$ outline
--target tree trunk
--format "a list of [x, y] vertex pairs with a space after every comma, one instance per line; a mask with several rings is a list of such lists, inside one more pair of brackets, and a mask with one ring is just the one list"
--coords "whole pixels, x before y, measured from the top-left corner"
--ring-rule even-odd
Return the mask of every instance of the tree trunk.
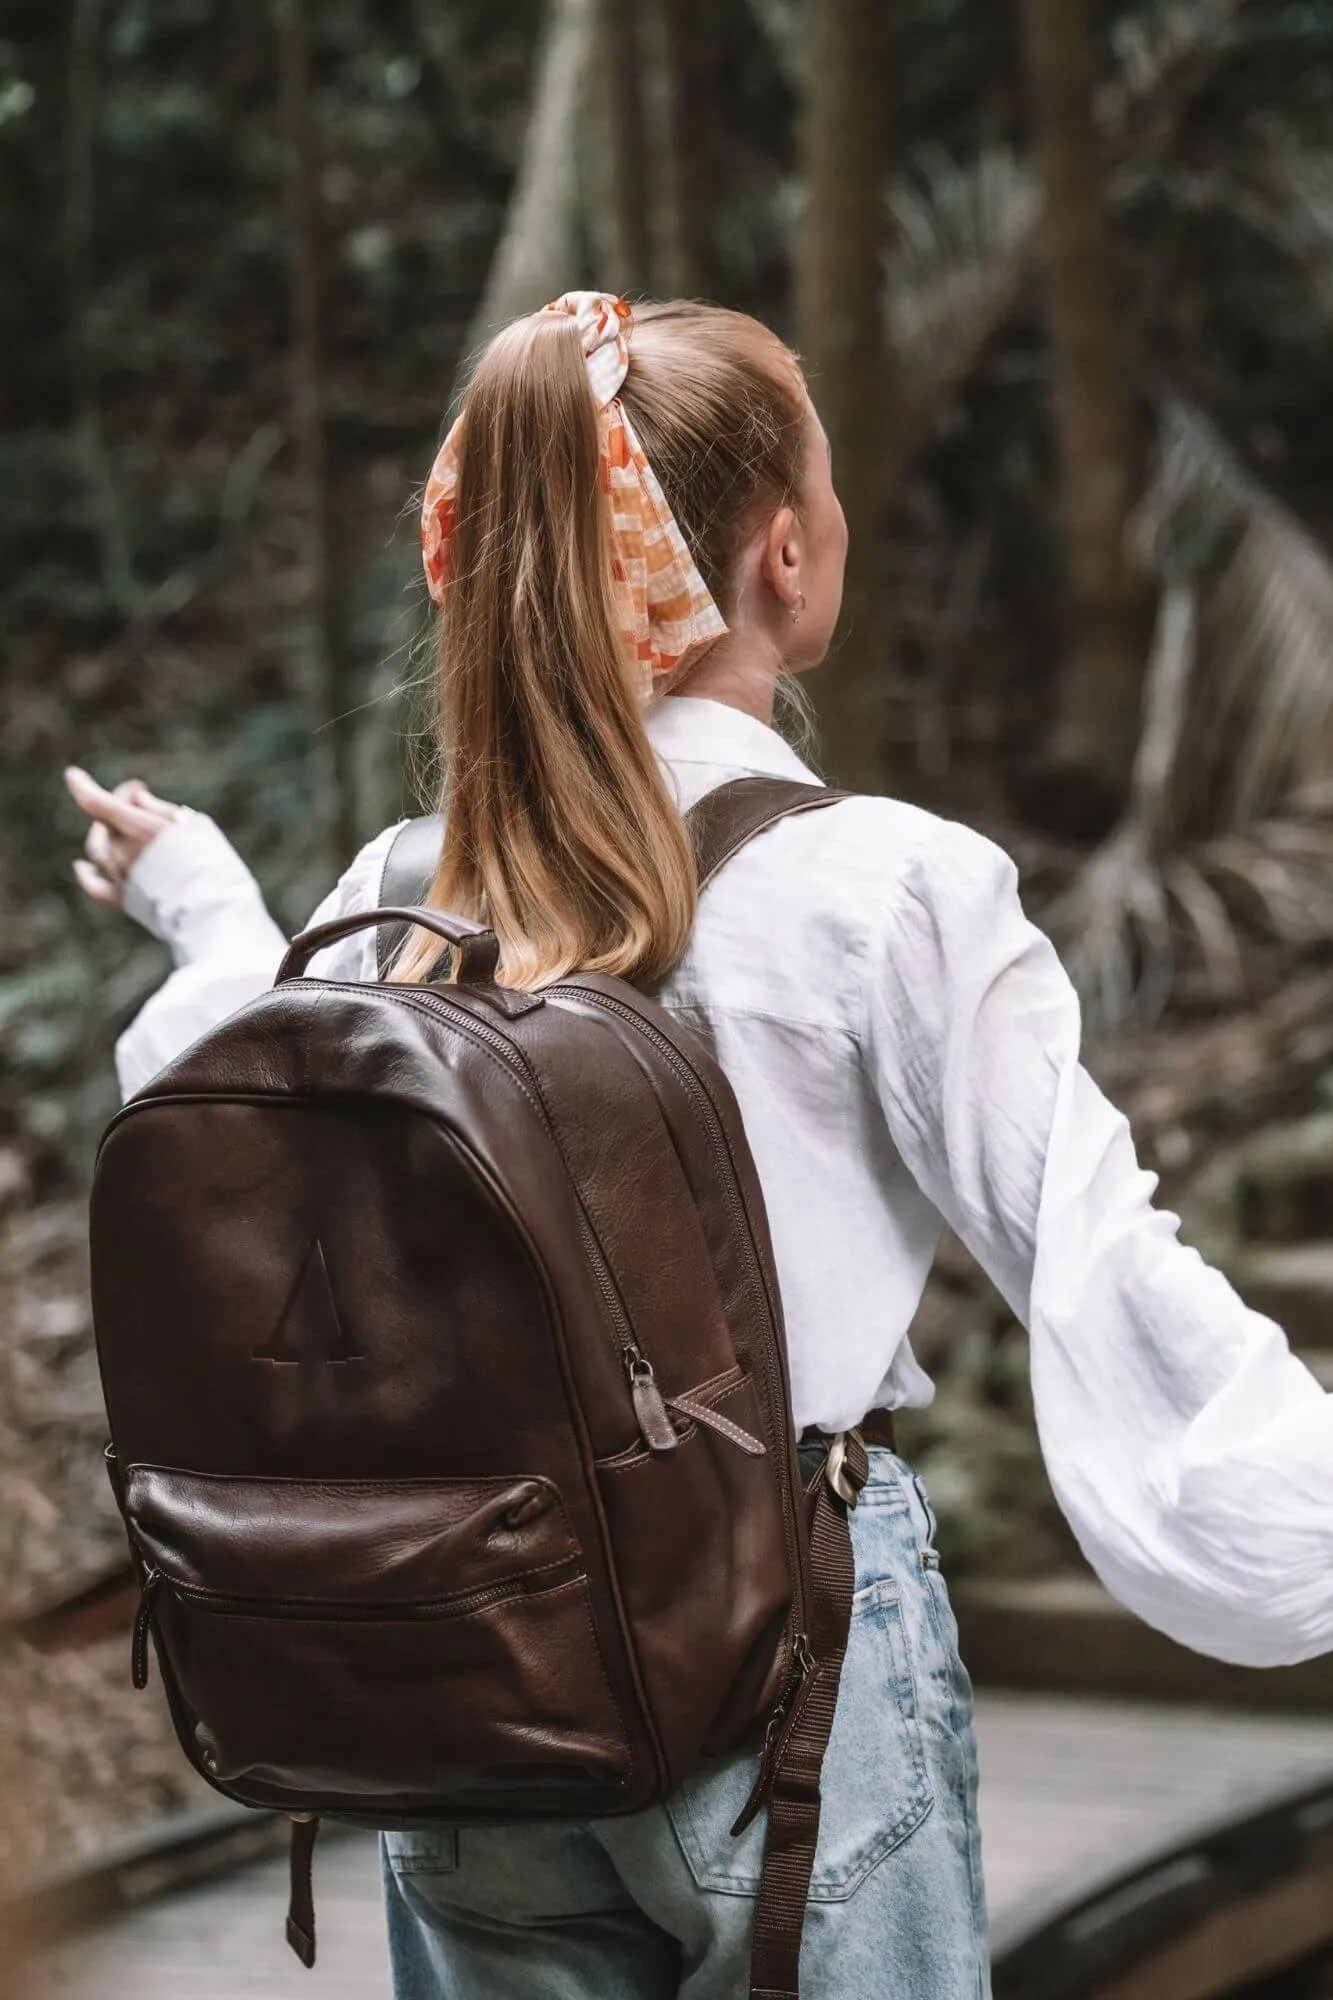
[[706, 295], [710, 289], [706, 193], [712, 168], [711, 145], [713, 96], [709, 59], [710, 14], [700, 0], [658, 0], [655, 23], [660, 57], [662, 181], [658, 231], [660, 279], [664, 293], [681, 299]]
[[275, 0], [279, 69], [279, 112], [284, 178], [284, 227], [289, 313], [289, 411], [297, 481], [302, 561], [308, 589], [307, 674], [317, 731], [319, 788], [324, 795], [327, 860], [342, 868], [357, 846], [354, 756], [336, 629], [323, 391], [323, 365], [316, 180], [310, 127], [307, 28], [304, 0]]
[[639, 0], [595, 0], [595, 37], [590, 96], [593, 112], [587, 135], [600, 156], [589, 161], [588, 192], [598, 211], [589, 217], [590, 236], [601, 267], [595, 274], [596, 284], [621, 293], [647, 290], [652, 282], [644, 130], [644, 100], [640, 32], [637, 16]]
[[[412, 0], [412, 14], [417, 43], [433, 76], [442, 102], [442, 111], [450, 126], [485, 157], [497, 158], [497, 149], [483, 119], [475, 112], [467, 87], [463, 56], [464, 22], [455, 0]], [[512, 159], [505, 159], [504, 165], [513, 165]]]
[[584, 103], [584, 86], [591, 50], [592, 0], [551, 0], [545, 38], [537, 69], [528, 126], [505, 225], [467, 338], [470, 352], [512, 318], [536, 308], [578, 283], [577, 181], [578, 131]]
[[1067, 631], [1058, 682], [1053, 731], [1036, 781], [1049, 817], [1089, 831], [1115, 814], [1125, 797], [1138, 734], [1147, 637], [1145, 597], [1131, 566], [1127, 530], [1144, 478], [1145, 457], [1117, 292], [1114, 250], [1104, 204], [1094, 106], [1092, 41], [1086, 0], [1020, 0], [1028, 77], [1033, 145], [1043, 196], [1041, 238], [1068, 576]]
[[892, 370], [884, 307], [884, 183], [887, 161], [887, 41], [883, 0], [811, 0], [802, 140], [806, 204], [796, 243], [797, 333], [812, 392], [832, 445], [833, 470], [850, 532], [841, 640], [817, 685], [826, 766], [832, 779], [855, 789], [880, 790], [888, 778], [885, 701], [889, 668], [889, 638], [884, 576], [884, 546], [893, 481], [891, 451]]

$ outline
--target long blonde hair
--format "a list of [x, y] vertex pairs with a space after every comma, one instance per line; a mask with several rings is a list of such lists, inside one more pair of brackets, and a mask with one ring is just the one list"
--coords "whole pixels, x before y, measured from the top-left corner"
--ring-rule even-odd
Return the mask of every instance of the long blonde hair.
[[[596, 419], [577, 326], [569, 316], [538, 312], [504, 328], [480, 355], [467, 392], [449, 584], [438, 616], [437, 723], [444, 784], [444, 845], [428, 903], [483, 919], [500, 937], [502, 979], [511, 986], [534, 988], [576, 970], [606, 971], [649, 986], [666, 975], [684, 951], [694, 916], [698, 885], [689, 841], [645, 733], [642, 698], [621, 636], [613, 590], [610, 519], [599, 481]], [[795, 359], [776, 335], [748, 316], [691, 302], [637, 307], [622, 400], [707, 587], [726, 616], [740, 549], [763, 515], [798, 497], [806, 422]], [[440, 945], [416, 930], [391, 975], [400, 981], [424, 977]]]

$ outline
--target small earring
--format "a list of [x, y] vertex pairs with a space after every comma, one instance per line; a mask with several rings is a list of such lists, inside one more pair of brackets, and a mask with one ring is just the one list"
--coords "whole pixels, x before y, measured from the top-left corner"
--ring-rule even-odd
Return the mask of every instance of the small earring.
[[799, 593], [799, 605], [792, 611], [792, 620], [793, 624], [797, 623], [804, 611], [806, 602], [804, 592]]

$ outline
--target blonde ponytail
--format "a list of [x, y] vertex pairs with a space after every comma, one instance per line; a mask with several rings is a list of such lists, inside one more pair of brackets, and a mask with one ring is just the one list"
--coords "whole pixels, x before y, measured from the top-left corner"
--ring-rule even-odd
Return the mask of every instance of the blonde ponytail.
[[[444, 782], [445, 840], [429, 903], [484, 919], [499, 935], [504, 982], [531, 989], [576, 970], [606, 971], [650, 987], [668, 973], [686, 948], [698, 887], [688, 839], [646, 735], [640, 684], [622, 638], [613, 578], [610, 516], [599, 481], [597, 422], [577, 327], [568, 316], [534, 314], [505, 328], [484, 351], [467, 390], [448, 580], [438, 615], [438, 722]], [[796, 490], [804, 421], [794, 363], [777, 338], [753, 321], [712, 307], [640, 307], [623, 398], [709, 589], [723, 602], [740, 541], [760, 500], [778, 506]], [[392, 977], [419, 980], [438, 952], [438, 941], [414, 932]]]

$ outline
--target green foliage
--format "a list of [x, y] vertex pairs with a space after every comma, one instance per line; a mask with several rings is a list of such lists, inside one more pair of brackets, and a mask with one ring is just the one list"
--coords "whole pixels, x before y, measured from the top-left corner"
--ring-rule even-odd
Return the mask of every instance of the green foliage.
[[[5, 891], [18, 905], [41, 893], [73, 913], [60, 842], [74, 832], [55, 791], [60, 763], [79, 755], [114, 779], [135, 766], [215, 813], [237, 834], [293, 922], [327, 871], [305, 831], [316, 802], [287, 461], [283, 218], [272, 35], [266, 8], [207, 0], [122, 0], [106, 12], [96, 97], [91, 338], [102, 410], [103, 464], [96, 478], [69, 430], [61, 156], [68, 48], [62, 19], [30, 1], [15, 8], [0, 54], [0, 319], [13, 418], [0, 443], [0, 567], [14, 729], [5, 757]], [[433, 445], [462, 335], [498, 228], [522, 126], [541, 0], [340, 3], [317, 12], [311, 62], [325, 255], [330, 443], [345, 636], [369, 710], [355, 724], [370, 785], [362, 820], [397, 809], [399, 755], [379, 734], [410, 610], [411, 528], [398, 520]], [[1333, 86], [1318, 53], [1333, 46], [1333, 0], [1249, 9], [1244, 40], [1185, 109], [1176, 147], [1125, 176], [1119, 194], [1128, 286], [1143, 347], [1264, 463], [1315, 478], [1329, 386], [1329, 345], [1295, 260], [1256, 231], [1239, 197], [1261, 114], [1314, 134]], [[1038, 344], [1021, 314], [972, 374], [923, 467], [905, 545], [946, 572], [951, 547], [983, 550], [978, 616], [988, 642], [962, 663], [960, 699], [999, 702], [1001, 729], [1020, 748], [1037, 720], [1049, 657], [1055, 553]], [[722, 295], [785, 323], [785, 235], [791, 208], [792, 93], [745, 0], [712, 9], [716, 167], [712, 224]], [[997, 148], [1024, 138], [1011, 21], [961, 0], [912, 0], [897, 13], [894, 85], [903, 158], [969, 158], [982, 131]], [[130, 629], [112, 588], [106, 547], [107, 495], [146, 609]], [[907, 595], [902, 664], [933, 672], [931, 613]], [[1116, 25], [1156, 13], [1140, 5], [1107, 9], [1107, 62]], [[105, 951], [130, 962], [137, 948], [123, 927], [107, 926]], [[89, 941], [70, 916], [60, 948], [83, 963]], [[89, 1038], [87, 1060], [105, 1062], [107, 1031]]]
[[[77, 1195], [114, 1099], [113, 1038], [165, 970], [165, 953], [122, 919], [84, 906], [68, 873], [81, 831], [60, 790], [60, 767], [77, 759], [111, 782], [133, 773], [217, 816], [257, 869], [281, 923], [295, 928], [329, 885], [331, 863], [317, 832], [322, 768], [305, 657], [305, 604], [290, 439], [283, 184], [270, 9], [259, 0], [108, 0], [95, 85], [88, 345], [98, 408], [78, 435], [65, 245], [69, 9], [12, 0], [0, 46], [0, 603], [7, 716], [0, 748], [0, 1144], [17, 1142], [43, 1194]], [[309, 10], [325, 318], [325, 383], [338, 648], [347, 666], [361, 833], [369, 835], [407, 803], [414, 655], [420, 606], [412, 512], [504, 211], [522, 135], [542, 0], [338, 0]], [[1021, 253], [995, 325], [989, 240], [955, 241], [931, 163], [1024, 159], [1026, 135], [1012, 10], [969, 0], [907, 0], [895, 10], [893, 91], [900, 158], [921, 193], [920, 240], [940, 239], [938, 266], [909, 270], [930, 355], [963, 353], [967, 365], [914, 470], [892, 549], [900, 642], [893, 693], [904, 736], [937, 744], [918, 795], [952, 814], [999, 814], [1041, 722], [1058, 633], [1059, 562], [1041, 329]], [[1254, 198], [1275, 125], [1298, 154], [1325, 145], [1333, 93], [1333, 0], [1277, 0], [1244, 8], [1244, 33], [1197, 85], [1172, 78], [1109, 185], [1144, 384], [1166, 384], [1212, 413], [1237, 453], [1317, 525], [1326, 519], [1333, 347], [1304, 256], [1259, 219]], [[930, 1479], [954, 1567], [1038, 1566], [1068, 1553], [1034, 1451], [1022, 1336], [979, 1309], [962, 1328], [913, 1447]], [[786, 329], [796, 94], [749, 0], [706, 6], [711, 80], [698, 118], [708, 134], [713, 291]], [[1103, 69], [1115, 72], [1115, 28], [1159, 20], [1160, 0], [1104, 7]], [[1215, 527], [1200, 515], [1177, 528], [1205, 541]], [[1200, 541], [1192, 568], [1226, 558]], [[975, 266], [971, 288], [956, 285], [964, 252]]]

